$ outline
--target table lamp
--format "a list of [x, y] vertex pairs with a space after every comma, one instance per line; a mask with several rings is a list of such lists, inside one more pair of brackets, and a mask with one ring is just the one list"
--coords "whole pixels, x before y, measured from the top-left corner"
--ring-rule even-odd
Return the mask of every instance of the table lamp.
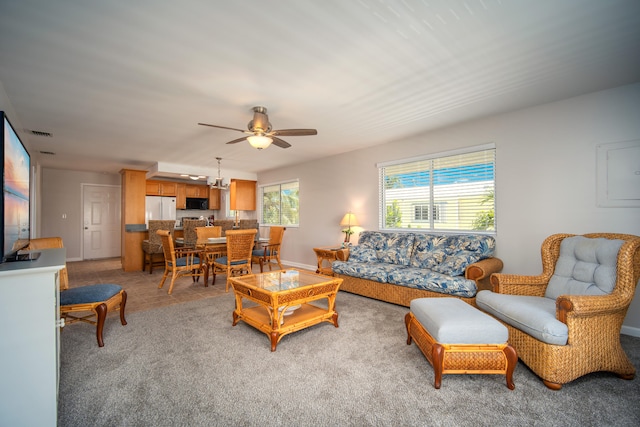
[[339, 224], [342, 226], [348, 227], [342, 230], [345, 234], [345, 238], [344, 242], [347, 243], [350, 241], [350, 236], [354, 233], [351, 229], [352, 226], [359, 226], [358, 220], [354, 214], [350, 212], [346, 213]]

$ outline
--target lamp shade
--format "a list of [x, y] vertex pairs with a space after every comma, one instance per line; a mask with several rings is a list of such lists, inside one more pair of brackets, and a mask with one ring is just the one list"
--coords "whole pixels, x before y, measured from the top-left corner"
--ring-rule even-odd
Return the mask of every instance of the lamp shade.
[[340, 223], [341, 226], [349, 226], [347, 227], [356, 226], [360, 226], [356, 217], [353, 213], [349, 212], [349, 213], [345, 214]]
[[252, 147], [259, 149], [263, 149], [269, 147], [272, 142], [272, 138], [265, 136], [258, 135], [255, 135], [247, 137], [247, 139]]

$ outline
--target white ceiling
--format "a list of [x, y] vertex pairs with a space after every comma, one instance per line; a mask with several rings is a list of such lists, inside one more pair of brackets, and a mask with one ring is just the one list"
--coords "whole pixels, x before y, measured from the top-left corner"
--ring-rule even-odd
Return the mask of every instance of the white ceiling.
[[[449, 124], [640, 81], [640, 0], [283, 0], [183, 0], [179, 1], [127, 0], [1, 0], [0, 5], [0, 81], [14, 110], [12, 120], [20, 130], [51, 132], [52, 138], [22, 133], [33, 155], [44, 167], [112, 172], [125, 168], [148, 169], [161, 162], [195, 174], [216, 175], [216, 157], [223, 157], [222, 168], [257, 172], [392, 141]], [[252, 117], [251, 106], [266, 106], [274, 129], [317, 128], [318, 136], [283, 137], [293, 147], [255, 150], [245, 142], [226, 146], [226, 142], [242, 137], [242, 133], [196, 125], [203, 122], [244, 129]]]

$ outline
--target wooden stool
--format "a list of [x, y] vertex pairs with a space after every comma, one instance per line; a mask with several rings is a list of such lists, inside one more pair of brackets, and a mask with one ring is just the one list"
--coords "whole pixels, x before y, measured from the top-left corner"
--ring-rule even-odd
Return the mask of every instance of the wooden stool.
[[435, 378], [434, 385], [437, 390], [441, 387], [442, 374], [505, 374], [507, 387], [513, 391], [515, 387], [512, 376], [517, 362], [516, 350], [507, 343], [508, 329], [497, 320], [456, 298], [421, 298], [410, 301], [410, 312], [406, 314], [405, 320], [408, 336], [406, 344], [410, 345], [413, 339], [434, 369]]

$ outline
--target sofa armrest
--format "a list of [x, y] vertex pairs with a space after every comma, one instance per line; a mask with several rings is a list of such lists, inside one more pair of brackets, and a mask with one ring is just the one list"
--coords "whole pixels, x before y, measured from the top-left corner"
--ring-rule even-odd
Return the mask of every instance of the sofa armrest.
[[465, 271], [465, 278], [475, 281], [478, 287], [478, 290], [486, 289], [490, 289], [489, 279], [492, 274], [501, 271], [503, 267], [503, 262], [498, 258], [493, 257], [484, 259], [469, 265]]
[[347, 261], [349, 257], [350, 251], [349, 253], [349, 248], [344, 248], [337, 251], [336, 252], [336, 256], [337, 260], [342, 261]]
[[492, 286], [492, 290], [497, 293], [516, 295], [537, 296], [544, 296], [546, 288], [550, 278], [548, 275], [528, 276], [508, 274], [493, 273], [490, 278], [490, 282]]

